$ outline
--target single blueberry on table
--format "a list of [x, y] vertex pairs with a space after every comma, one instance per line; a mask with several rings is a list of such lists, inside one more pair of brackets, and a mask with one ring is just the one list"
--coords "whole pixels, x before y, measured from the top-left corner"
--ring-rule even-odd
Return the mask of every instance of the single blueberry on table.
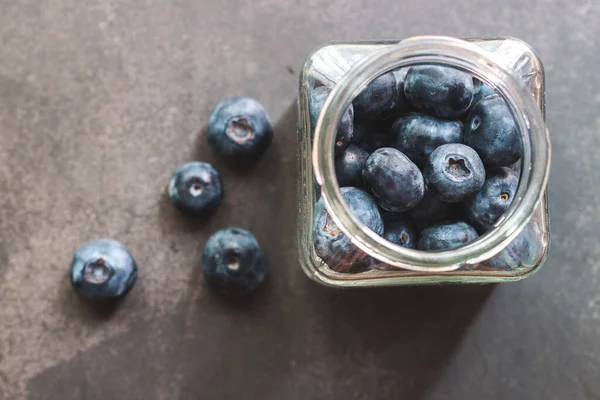
[[490, 229], [493, 225], [508, 209], [512, 203], [518, 187], [519, 180], [515, 173], [508, 168], [498, 168], [488, 172], [485, 182], [481, 190], [472, 198], [467, 201], [466, 206], [466, 210], [469, 221], [477, 228], [483, 231]]
[[78, 249], [73, 258], [70, 270], [70, 277], [72, 285], [76, 293], [85, 298], [92, 300], [114, 300], [122, 297], [130, 290], [136, 281], [137, 273], [137, 264], [125, 246], [119, 242], [111, 239], [100, 239], [89, 242]]
[[442, 250], [447, 250], [460, 247], [474, 240], [478, 237], [477, 231], [471, 226], [465, 222], [460, 221], [458, 222], [451, 222], [438, 224], [424, 230], [421, 234], [418, 240], [418, 249], [427, 251]]
[[[340, 122], [337, 133], [335, 147], [335, 154], [338, 155], [343, 153], [352, 140], [354, 125], [354, 110], [351, 103], [342, 116]], [[311, 123], [311, 128], [313, 133], [324, 105], [331, 92], [330, 88], [323, 86], [314, 89], [310, 92], [309, 101], [309, 111]]]
[[253, 234], [246, 230], [238, 228], [227, 228], [215, 232], [208, 240], [204, 248], [202, 258], [202, 269], [205, 280], [217, 291], [225, 295], [236, 296], [248, 295], [256, 290], [265, 279], [267, 272], [267, 266], [258, 243]]
[[487, 97], [498, 93], [488, 85], [478, 79], [474, 78], [474, 93], [473, 100], [471, 106], [474, 107], [478, 102]]
[[395, 143], [394, 147], [402, 152], [418, 165], [423, 165], [432, 152], [441, 145], [452, 143], [463, 143], [463, 123], [457, 120], [444, 120], [431, 116], [416, 113], [412, 113], [399, 118], [395, 122], [392, 127], [392, 134], [395, 139]]
[[397, 97], [396, 77], [393, 72], [387, 72], [374, 79], [353, 101], [354, 110], [356, 114], [356, 119], [362, 121], [366, 120], [383, 119], [389, 118], [392, 114], [396, 105]]
[[512, 114], [504, 99], [498, 95], [494, 95], [485, 98], [476, 104], [470, 112], [465, 123], [465, 129], [464, 133], [465, 143], [477, 151], [485, 165], [506, 166], [513, 164], [521, 158], [521, 143], [519, 131]]
[[209, 119], [207, 127], [207, 138], [220, 154], [238, 160], [248, 160], [255, 159], [265, 151], [271, 143], [273, 135], [272, 125], [264, 107], [259, 101], [248, 97], [234, 97], [223, 100], [216, 106]]
[[404, 84], [405, 95], [412, 104], [417, 108], [442, 118], [457, 118], [467, 111], [472, 102], [474, 90], [473, 81], [471, 75], [450, 67], [435, 65], [420, 65], [411, 67], [406, 76]]
[[435, 196], [431, 191], [426, 188], [424, 195], [420, 202], [413, 208], [408, 211], [408, 213], [411, 217], [419, 219], [438, 220], [448, 215], [452, 206], [452, 204], [442, 201]]
[[348, 186], [355, 186], [359, 187], [363, 185], [362, 170], [366, 161], [370, 154], [358, 146], [351, 144], [344, 152], [343, 154], [336, 158], [335, 163], [336, 173], [338, 181], [338, 185], [341, 187]]
[[189, 162], [179, 167], [175, 172], [169, 182], [168, 191], [169, 198], [172, 204], [181, 211], [192, 214], [198, 214], [212, 211], [220, 205], [223, 197], [223, 185], [220, 175], [209, 163], [201, 162]]
[[485, 179], [485, 171], [484, 166], [478, 155], [474, 150], [467, 146], [462, 144], [447, 144], [439, 147], [433, 151], [426, 163], [423, 173], [424, 178], [428, 188], [441, 200], [445, 202], [454, 203], [465, 200], [472, 195], [480, 190], [484, 183]]
[[[322, 197], [315, 205], [313, 224], [313, 236], [315, 252], [332, 270], [339, 272], [347, 272], [358, 263], [365, 260], [366, 254], [355, 246], [351, 241], [337, 226], [327, 211]], [[384, 232], [383, 220], [376, 203], [365, 191], [355, 187], [341, 187], [341, 192], [344, 199], [350, 209], [363, 224], [377, 234], [381, 236]]]
[[422, 174], [418, 167], [405, 155], [398, 150], [393, 148], [380, 148], [370, 155], [365, 164], [363, 171], [363, 178], [366, 184], [381, 206], [384, 210], [392, 212], [402, 212], [410, 209], [415, 206], [423, 197], [425, 188]]

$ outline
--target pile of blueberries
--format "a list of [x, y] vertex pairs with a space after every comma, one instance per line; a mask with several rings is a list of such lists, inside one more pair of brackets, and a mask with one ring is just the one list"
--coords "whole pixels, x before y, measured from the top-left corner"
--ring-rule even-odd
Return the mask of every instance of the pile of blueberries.
[[[267, 266], [259, 245], [253, 234], [241, 228], [228, 228], [217, 231], [209, 238], [203, 250], [202, 269], [206, 281], [219, 293], [232, 296], [248, 295], [255, 291], [266, 278]], [[254, 160], [269, 147], [273, 136], [272, 124], [263, 106], [256, 100], [246, 97], [234, 97], [222, 101], [211, 114], [206, 131], [208, 139], [218, 153], [236, 163]], [[121, 299], [134, 285], [137, 275], [137, 265], [132, 255], [122, 243], [111, 239], [101, 239], [87, 243], [75, 253], [70, 270], [71, 283], [75, 291], [84, 298], [95, 301], [109, 301]], [[223, 196], [223, 183], [219, 172], [207, 162], [189, 162], [178, 168], [170, 180], [168, 187], [169, 199], [176, 208], [189, 215], [204, 216], [215, 211], [221, 203]]]
[[[510, 206], [518, 187], [522, 144], [519, 131], [508, 105], [491, 87], [460, 70], [440, 65], [418, 65], [385, 73], [374, 80], [353, 101], [341, 118], [335, 144], [336, 172], [342, 195], [351, 210], [363, 224], [390, 242], [408, 248], [430, 251], [453, 249], [465, 245], [492, 228]], [[320, 198], [315, 207], [313, 236], [316, 253], [333, 271], [350, 273], [389, 268], [355, 247], [334, 223]], [[311, 123], [314, 128], [331, 89], [321, 85], [313, 90], [309, 100]], [[503, 262], [499, 267], [507, 268]]]

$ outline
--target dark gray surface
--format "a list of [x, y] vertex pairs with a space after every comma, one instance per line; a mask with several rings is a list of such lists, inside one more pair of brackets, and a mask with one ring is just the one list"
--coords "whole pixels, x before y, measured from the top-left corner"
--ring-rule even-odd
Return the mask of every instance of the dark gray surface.
[[[598, 215], [600, 211], [599, 56], [597, 42], [600, 5], [590, 0], [479, 1], [260, 1], [122, 0], [58, 1], [4, 0], [0, 2], [0, 386], [1, 399], [397, 399], [600, 399], [600, 343]], [[527, 281], [495, 287], [391, 289], [334, 293], [309, 281], [298, 268], [296, 246], [296, 119], [294, 106], [298, 72], [307, 53], [320, 43], [332, 39], [401, 38], [417, 34], [443, 34], [457, 36], [513, 35], [524, 39], [538, 50], [547, 67], [548, 123], [555, 149], [549, 195], [553, 240], [546, 268]], [[206, 237], [212, 231], [232, 223], [255, 231], [268, 256], [272, 273], [267, 289], [249, 305], [231, 305], [212, 296], [200, 281], [199, 256]], [[277, 125], [273, 146], [253, 171], [236, 172], [214, 158], [200, 133], [212, 107], [223, 97], [244, 94], [262, 99]], [[83, 240], [109, 235], [126, 243], [140, 263], [140, 281], [120, 308], [110, 315], [93, 311], [71, 293], [66, 273], [73, 252]], [[226, 200], [216, 216], [203, 227], [185, 221], [165, 203], [164, 190], [169, 175], [181, 162], [193, 159], [215, 161], [226, 181]]]

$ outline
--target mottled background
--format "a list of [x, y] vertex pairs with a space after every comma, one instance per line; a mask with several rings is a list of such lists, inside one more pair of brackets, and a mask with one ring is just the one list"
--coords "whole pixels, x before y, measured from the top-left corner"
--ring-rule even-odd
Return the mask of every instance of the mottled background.
[[[0, 0], [0, 399], [461, 399], [600, 399], [600, 251], [598, 230], [600, 166], [600, 89], [598, 39], [600, 4], [593, 0], [403, 0], [294, 0], [216, 1], [208, 0]], [[495, 287], [398, 288], [370, 291], [337, 292], [322, 288], [308, 280], [298, 266], [296, 244], [296, 96], [298, 72], [308, 51], [330, 39], [401, 38], [417, 34], [442, 34], [464, 37], [511, 34], [536, 47], [546, 65], [548, 125], [555, 145], [549, 195], [553, 240], [546, 268], [527, 281]], [[267, 252], [272, 272], [266, 290], [249, 304], [239, 305], [222, 302], [204, 288], [199, 270], [199, 257], [208, 233], [231, 223], [253, 230]], [[241, 173], [214, 158], [201, 133], [211, 109], [222, 97], [243, 94], [256, 97], [265, 103], [277, 127], [273, 145], [254, 170]], [[83, 241], [102, 236], [111, 236], [126, 243], [140, 264], [139, 282], [123, 304], [112, 314], [91, 309], [72, 293], [66, 276], [72, 253]], [[202, 226], [185, 221], [166, 204], [164, 191], [169, 175], [181, 163], [195, 158], [214, 162], [224, 175], [227, 198], [215, 217]]]

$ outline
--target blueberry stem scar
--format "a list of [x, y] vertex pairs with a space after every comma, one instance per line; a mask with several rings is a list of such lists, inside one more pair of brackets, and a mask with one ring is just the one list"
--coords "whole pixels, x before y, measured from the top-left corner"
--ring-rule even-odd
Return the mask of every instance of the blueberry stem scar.
[[460, 176], [468, 176], [471, 172], [467, 166], [466, 165], [464, 160], [462, 159], [458, 159], [450, 158], [448, 162], [447, 173], [448, 171], [451, 175], [459, 177]]
[[231, 120], [226, 130], [227, 135], [233, 140], [239, 143], [242, 143], [252, 138], [253, 134], [252, 128], [246, 118], [242, 118], [236, 117]]
[[99, 285], [105, 283], [111, 276], [110, 269], [106, 265], [104, 259], [100, 258], [94, 262], [90, 263], [85, 267], [84, 274], [84, 279], [88, 282], [92, 284], [97, 284]]
[[239, 262], [238, 260], [235, 256], [231, 256], [228, 263], [228, 268], [233, 271], [235, 271], [239, 269]]
[[199, 196], [201, 194], [202, 190], [202, 186], [198, 184], [193, 184], [190, 188], [190, 194], [195, 197]]
[[340, 233], [341, 231], [340, 229], [336, 227], [336, 229], [331, 229], [329, 226], [330, 222], [332, 222], [330, 219], [329, 215], [328, 217], [325, 224], [325, 225], [323, 229], [325, 231], [329, 234], [332, 235], [336, 235]]

